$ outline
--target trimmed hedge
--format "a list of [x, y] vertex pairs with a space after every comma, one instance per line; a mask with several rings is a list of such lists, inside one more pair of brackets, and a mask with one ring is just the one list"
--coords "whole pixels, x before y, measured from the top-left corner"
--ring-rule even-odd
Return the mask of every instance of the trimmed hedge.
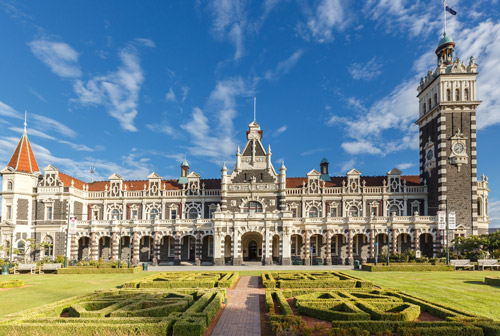
[[485, 283], [488, 285], [496, 286], [500, 286], [500, 277], [485, 277]]
[[371, 264], [362, 264], [361, 269], [366, 271], [373, 272], [390, 272], [395, 271], [410, 272], [433, 271], [452, 271], [454, 270], [453, 266], [449, 265], [444, 265], [436, 264], [438, 265], [430, 264], [424, 264], [416, 263], [414, 264], [390, 264], [389, 266], [380, 264], [379, 265]]
[[24, 280], [7, 280], [9, 281], [4, 281], [0, 282], [0, 288], [15, 288], [24, 286]]
[[312, 271], [308, 272], [286, 273], [274, 273], [266, 272], [262, 273], [261, 277], [264, 288], [345, 288], [370, 288], [374, 286], [370, 281], [362, 280], [359, 278], [341, 272], [331, 271], [318, 272]]
[[141, 280], [132, 281], [128, 282], [123, 285], [124, 288], [212, 288], [216, 287], [225, 288], [229, 288], [233, 286], [239, 278], [239, 272], [163, 272], [152, 275]]
[[[190, 289], [164, 290], [158, 289], [120, 289], [122, 290], [99, 291], [91, 294], [70, 298], [40, 307], [9, 315], [0, 320], [0, 335], [62, 335], [66, 336], [83, 335], [163, 335], [172, 334], [176, 336], [200, 336], [211, 322], [221, 306], [225, 296], [225, 289], [194, 290]], [[60, 316], [65, 316], [73, 318], [65, 318]]]
[[57, 274], [97, 274], [120, 273], [135, 273], [142, 272], [142, 267], [124, 268], [98, 267], [82, 266], [70, 266], [70, 267], [58, 269]]

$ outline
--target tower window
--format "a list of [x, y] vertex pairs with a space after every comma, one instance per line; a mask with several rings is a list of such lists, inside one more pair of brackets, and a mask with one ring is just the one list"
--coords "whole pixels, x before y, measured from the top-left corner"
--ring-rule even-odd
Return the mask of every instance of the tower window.
[[13, 185], [12, 181], [9, 181], [7, 185], [7, 190], [11, 191], [12, 189], [13, 191]]
[[51, 206], [47, 206], [46, 211], [47, 211], [46, 214], [46, 219], [49, 220], [53, 220], [53, 207]]
[[6, 216], [8, 220], [11, 220], [12, 218], [12, 208], [9, 204], [9, 206], [6, 206]]
[[423, 107], [423, 112], [426, 113], [427, 112], [426, 109], [426, 105], [424, 102]]
[[464, 100], [468, 101], [469, 99], [469, 91], [470, 90], [466, 89], [464, 91]]
[[456, 89], [455, 92], [455, 101], [459, 101], [460, 99], [460, 93], [459, 89]]
[[434, 104], [437, 105], [438, 101], [437, 93], [435, 93], [434, 96]]
[[447, 89], [447, 101], [451, 101], [451, 90], [449, 89]]
[[431, 98], [429, 98], [428, 101], [429, 111], [431, 109], [432, 105]]

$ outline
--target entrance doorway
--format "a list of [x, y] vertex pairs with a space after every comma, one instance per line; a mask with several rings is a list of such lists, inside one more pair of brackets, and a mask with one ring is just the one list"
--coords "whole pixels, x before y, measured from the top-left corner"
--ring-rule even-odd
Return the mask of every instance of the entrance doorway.
[[252, 261], [257, 261], [257, 255], [258, 257], [257, 250], [257, 243], [253, 240], [249, 242], [248, 246], [249, 260]]

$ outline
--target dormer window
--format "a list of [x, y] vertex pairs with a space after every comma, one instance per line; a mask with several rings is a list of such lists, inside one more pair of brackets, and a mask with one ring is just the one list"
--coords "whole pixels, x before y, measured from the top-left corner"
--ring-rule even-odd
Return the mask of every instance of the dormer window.
[[7, 186], [7, 190], [9, 191], [13, 190], [13, 183], [12, 181], [8, 181]]

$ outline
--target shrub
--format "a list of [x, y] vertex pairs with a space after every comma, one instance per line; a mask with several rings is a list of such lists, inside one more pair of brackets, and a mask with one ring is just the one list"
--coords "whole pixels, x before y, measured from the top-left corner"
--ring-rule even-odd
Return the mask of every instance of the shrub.
[[71, 267], [63, 268], [58, 269], [57, 273], [60, 274], [96, 274], [119, 273], [135, 273], [142, 272], [142, 267], [124, 268], [115, 268], [107, 267], [103, 268], [93, 267], [84, 266], [86, 267], [72, 266]]
[[488, 285], [496, 286], [500, 286], [500, 277], [485, 277], [485, 283]]
[[361, 264], [362, 270], [373, 272], [382, 272], [399, 271], [410, 272], [433, 271], [452, 271], [454, 270], [453, 266], [447, 265], [437, 265], [429, 264], [415, 263], [413, 264], [391, 264], [388, 266], [385, 264], [373, 265], [375, 264]]
[[4, 281], [0, 282], [0, 288], [15, 288], [24, 286], [24, 280], [7, 280], [9, 281]]

